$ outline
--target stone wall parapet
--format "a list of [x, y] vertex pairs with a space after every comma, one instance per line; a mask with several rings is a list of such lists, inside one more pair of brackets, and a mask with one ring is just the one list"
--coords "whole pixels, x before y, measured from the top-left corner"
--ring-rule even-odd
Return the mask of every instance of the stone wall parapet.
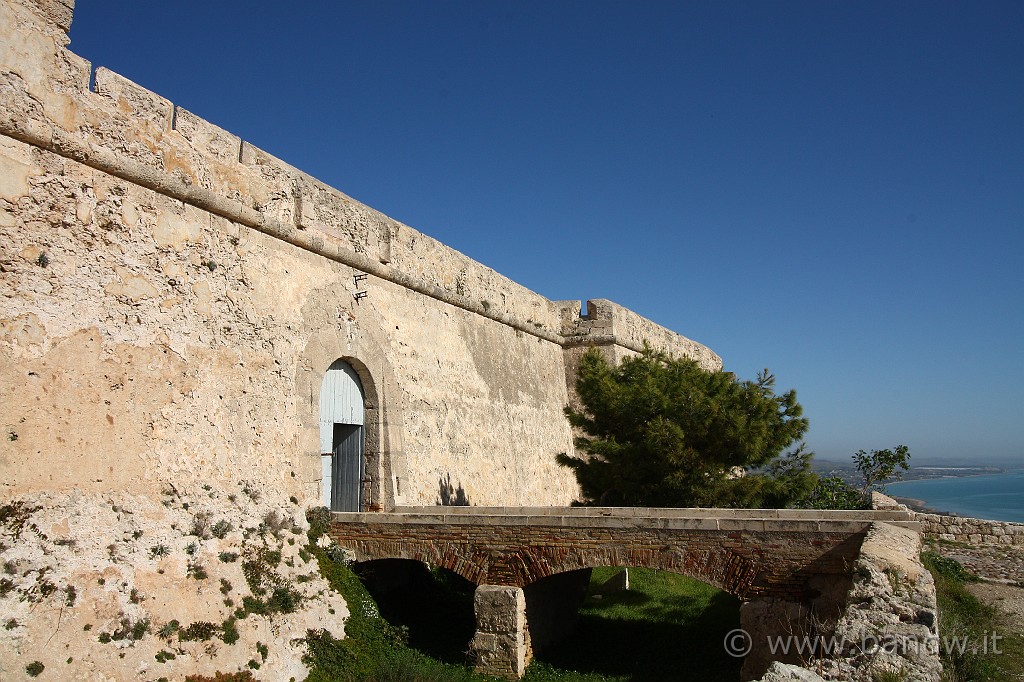
[[[565, 305], [547, 299], [448, 246], [365, 205], [138, 84], [106, 68], [96, 67], [58, 44], [51, 55], [30, 43], [26, 30], [24, 46], [19, 39], [0, 53], [0, 66], [15, 76], [0, 98], [0, 134], [52, 152], [223, 217], [354, 268], [548, 341], [565, 345]], [[632, 350], [641, 349], [645, 340], [655, 347], [694, 357], [710, 368], [722, 361], [709, 349], [605, 300], [592, 301], [602, 320], [608, 319], [608, 334], [572, 335], [571, 343], [613, 343]], [[58, 32], [70, 25], [71, 0], [35, 0], [35, 5], [4, 5], [5, 10], [36, 8], [38, 17], [3, 17], [10, 26], [32, 23]], [[94, 90], [88, 86], [94, 72]]]

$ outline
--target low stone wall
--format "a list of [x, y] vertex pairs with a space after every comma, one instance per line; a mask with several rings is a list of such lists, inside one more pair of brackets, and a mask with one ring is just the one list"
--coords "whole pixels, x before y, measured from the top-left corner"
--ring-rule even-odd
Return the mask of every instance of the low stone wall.
[[926, 537], [943, 540], [964, 542], [972, 544], [1004, 544], [1024, 546], [1024, 524], [1016, 523], [984, 520], [946, 515], [915, 513], [913, 518], [922, 524], [922, 531]]
[[877, 510], [909, 511], [912, 519], [920, 524], [921, 530], [926, 538], [975, 544], [996, 544], [1024, 546], [1024, 524], [1018, 523], [979, 519], [950, 515], [915, 512], [889, 496], [876, 492], [872, 496], [872, 507]]

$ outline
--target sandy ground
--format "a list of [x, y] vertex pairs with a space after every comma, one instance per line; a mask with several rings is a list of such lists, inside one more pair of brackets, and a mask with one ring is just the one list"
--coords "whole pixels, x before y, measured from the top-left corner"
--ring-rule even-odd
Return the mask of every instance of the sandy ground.
[[984, 602], [993, 605], [1008, 615], [1017, 632], [1024, 632], [1024, 588], [1012, 585], [993, 583], [977, 583], [968, 585], [968, 590]]

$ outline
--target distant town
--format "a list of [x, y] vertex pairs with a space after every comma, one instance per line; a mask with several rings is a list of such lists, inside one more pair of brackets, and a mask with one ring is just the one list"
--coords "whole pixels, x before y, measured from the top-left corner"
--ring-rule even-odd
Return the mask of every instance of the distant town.
[[[909, 470], [902, 473], [901, 479], [906, 481], [927, 479], [960, 477], [998, 474], [1005, 473], [1007, 469], [999, 466], [956, 465], [946, 462], [940, 464], [916, 466], [911, 466]], [[813, 470], [821, 476], [838, 476], [846, 482], [858, 488], [862, 480], [859, 473], [851, 462], [842, 462], [815, 458], [812, 464]], [[886, 482], [892, 482], [898, 479], [891, 479]]]

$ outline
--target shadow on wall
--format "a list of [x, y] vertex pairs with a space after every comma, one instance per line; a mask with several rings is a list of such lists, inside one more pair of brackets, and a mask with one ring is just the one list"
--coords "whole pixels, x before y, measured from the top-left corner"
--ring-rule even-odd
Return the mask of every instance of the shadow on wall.
[[450, 473], [439, 479], [439, 497], [436, 503], [441, 506], [469, 506], [471, 505], [460, 481], [457, 488], [452, 485]]

